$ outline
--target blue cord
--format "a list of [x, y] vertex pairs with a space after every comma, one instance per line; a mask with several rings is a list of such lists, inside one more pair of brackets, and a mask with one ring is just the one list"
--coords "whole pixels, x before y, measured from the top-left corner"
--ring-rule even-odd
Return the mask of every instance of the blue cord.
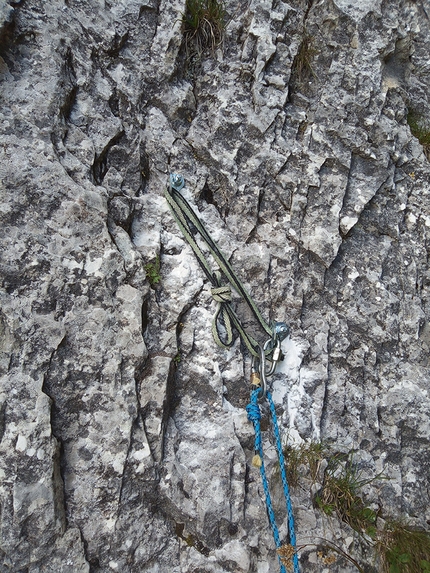
[[[251, 398], [250, 402], [246, 408], [248, 419], [254, 424], [255, 438], [255, 451], [259, 456], [261, 460], [260, 472], [266, 500], [266, 507], [276, 547], [279, 548], [282, 546], [271, 499], [264, 462], [263, 453], [260, 422], [261, 416], [260, 408], [258, 404], [258, 398], [260, 394], [260, 389], [258, 388], [251, 393]], [[293, 512], [285, 468], [285, 463], [277, 420], [275, 408], [270, 392], [266, 393], [271, 413], [272, 424], [280, 468], [285, 500], [287, 509], [290, 544], [294, 549], [293, 561], [294, 573], [299, 573], [299, 567], [298, 558], [296, 550], [296, 543]], [[280, 573], [287, 573], [279, 555]]]

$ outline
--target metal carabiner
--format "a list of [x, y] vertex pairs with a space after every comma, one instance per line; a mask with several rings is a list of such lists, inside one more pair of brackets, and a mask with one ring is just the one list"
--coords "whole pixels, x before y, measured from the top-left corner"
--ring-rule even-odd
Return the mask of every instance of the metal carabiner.
[[[251, 383], [260, 386], [260, 394], [258, 399], [261, 400], [265, 398], [267, 390], [266, 369], [266, 364], [265, 366], [266, 359], [264, 350], [260, 345], [258, 346], [259, 352], [259, 357], [254, 356], [252, 357], [251, 368]], [[258, 365], [256, 365], [256, 360], [258, 360]]]
[[[267, 392], [267, 377], [273, 375], [276, 369], [277, 365], [283, 358], [281, 347], [281, 342], [289, 335], [289, 327], [284, 323], [278, 322], [272, 324], [273, 329], [273, 333], [271, 338], [267, 340], [263, 347], [258, 345], [259, 356], [252, 356], [251, 369], [251, 385], [260, 386], [261, 392], [258, 400], [264, 399]], [[266, 362], [270, 362], [270, 367], [266, 368]], [[271, 355], [270, 359], [267, 358], [266, 353]]]
[[[276, 345], [273, 350], [271, 361], [271, 365], [268, 371], [264, 372], [266, 376], [271, 376], [275, 371], [277, 365], [280, 360], [282, 360], [281, 343], [280, 339], [276, 337]], [[266, 341], [263, 347], [263, 351], [264, 355], [268, 347], [273, 343], [273, 338]]]

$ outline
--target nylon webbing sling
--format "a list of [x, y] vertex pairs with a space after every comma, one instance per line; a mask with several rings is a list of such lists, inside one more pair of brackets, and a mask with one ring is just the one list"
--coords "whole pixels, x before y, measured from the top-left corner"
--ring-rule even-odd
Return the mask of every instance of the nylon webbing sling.
[[[174, 216], [184, 236], [194, 252], [199, 263], [213, 287], [211, 292], [216, 301], [220, 303], [220, 310], [214, 319], [215, 325], [221, 313], [227, 333], [226, 339], [222, 342], [219, 328], [215, 328], [218, 338], [217, 343], [228, 348], [233, 342], [229, 327], [229, 322], [226, 318], [226, 313], [239, 333], [248, 349], [253, 356], [259, 357], [258, 343], [253, 336], [249, 335], [243, 327], [240, 320], [230, 304], [231, 298], [230, 284], [241, 295], [248, 305], [261, 328], [268, 335], [273, 339], [273, 330], [264, 319], [254, 302], [236, 275], [229, 262], [213, 240], [180, 191], [184, 186], [184, 180], [180, 175], [172, 174], [166, 194], [166, 198]], [[207, 260], [195, 238], [195, 234], [199, 234], [206, 244], [213, 258], [219, 266], [220, 270], [230, 285], [221, 285], [221, 272], [213, 272]], [[274, 349], [270, 347], [269, 352]], [[288, 328], [283, 324], [284, 328]]]

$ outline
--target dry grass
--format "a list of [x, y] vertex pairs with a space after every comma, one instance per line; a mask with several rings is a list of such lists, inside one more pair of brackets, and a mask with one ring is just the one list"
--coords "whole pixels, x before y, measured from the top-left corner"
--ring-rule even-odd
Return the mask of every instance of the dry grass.
[[315, 47], [311, 36], [305, 31], [293, 63], [292, 75], [299, 84], [312, 77], [316, 77], [312, 64], [315, 57], [318, 53], [318, 51]]
[[187, 0], [186, 5], [186, 10], [183, 19], [185, 44], [188, 57], [194, 54], [200, 55], [206, 51], [214, 52], [222, 43], [225, 26], [226, 12], [224, 4], [222, 0]]
[[327, 450], [323, 444], [318, 442], [311, 442], [297, 447], [287, 447], [284, 452], [286, 463], [288, 481], [292, 488], [299, 485], [301, 477], [305, 475], [311, 479], [312, 483], [316, 482], [321, 463], [327, 454]]
[[378, 533], [378, 538], [376, 544], [377, 549], [382, 561], [383, 573], [430, 573], [430, 534], [424, 531], [414, 530], [403, 525], [397, 522], [393, 522], [387, 524], [384, 530]]
[[327, 515], [337, 514], [340, 520], [346, 523], [356, 531], [360, 533], [365, 533], [371, 537], [377, 535], [375, 526], [377, 515], [371, 508], [366, 506], [360, 494], [360, 490], [367, 484], [379, 479], [385, 479], [380, 475], [367, 479], [363, 479], [360, 474], [350, 455], [345, 459], [345, 455], [337, 454], [330, 459], [326, 470], [322, 489], [315, 497], [315, 504]]

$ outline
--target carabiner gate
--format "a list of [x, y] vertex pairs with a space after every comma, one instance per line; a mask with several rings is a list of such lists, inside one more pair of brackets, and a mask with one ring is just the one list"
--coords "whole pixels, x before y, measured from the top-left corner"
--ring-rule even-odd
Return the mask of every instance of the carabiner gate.
[[[271, 365], [268, 371], [265, 372], [266, 376], [271, 376], [275, 371], [277, 365], [279, 361], [283, 359], [281, 349], [281, 341], [276, 337], [276, 345], [273, 349], [271, 360]], [[270, 344], [271, 346], [274, 340], [270, 339], [263, 345], [263, 352], [265, 353]]]
[[[272, 338], [268, 339], [263, 346], [258, 345], [258, 356], [253, 356], [251, 364], [251, 385], [260, 386], [261, 390], [259, 400], [265, 398], [267, 390], [267, 377], [273, 375], [279, 362], [284, 359], [281, 349], [281, 343], [289, 333], [289, 327], [284, 323], [274, 323], [273, 328], [273, 334]], [[271, 363], [269, 367], [265, 366], [267, 362]], [[270, 360], [266, 357], [271, 354]]]
[[[258, 346], [259, 352], [259, 356], [257, 357], [253, 356], [251, 364], [251, 384], [258, 385], [260, 386], [260, 394], [258, 398], [260, 400], [265, 399], [267, 390], [266, 369], [266, 364], [265, 366], [266, 359], [264, 349], [260, 345]], [[259, 363], [256, 366], [256, 361]]]

